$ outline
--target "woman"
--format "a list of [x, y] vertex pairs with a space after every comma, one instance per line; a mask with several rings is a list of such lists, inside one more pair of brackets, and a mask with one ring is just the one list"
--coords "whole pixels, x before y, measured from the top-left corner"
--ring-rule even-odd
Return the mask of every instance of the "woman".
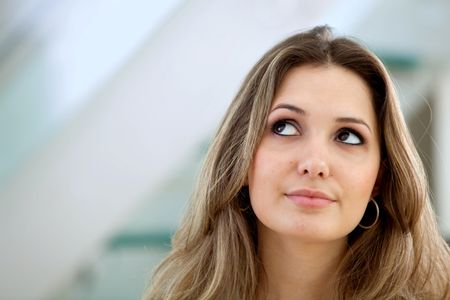
[[268, 51], [250, 72], [227, 112], [209, 150], [186, 216], [174, 237], [172, 251], [156, 270], [144, 299], [450, 299], [450, 250], [439, 234], [430, 202], [424, 169], [405, 125], [389, 75], [379, 60], [370, 52], [350, 39], [333, 37], [328, 27], [316, 27], [310, 31], [294, 35]]

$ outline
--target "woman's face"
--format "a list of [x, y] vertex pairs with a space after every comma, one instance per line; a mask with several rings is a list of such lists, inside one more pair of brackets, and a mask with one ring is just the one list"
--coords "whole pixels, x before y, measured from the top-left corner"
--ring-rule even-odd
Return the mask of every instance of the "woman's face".
[[248, 176], [251, 205], [258, 219], [258, 227], [260, 234], [270, 231], [277, 234], [298, 238], [308, 241], [331, 241], [345, 238], [358, 224], [363, 215], [374, 188], [380, 164], [380, 155], [376, 116], [372, 104], [370, 91], [365, 81], [356, 74], [342, 67], [332, 65], [326, 66], [305, 65], [293, 68], [287, 73], [274, 98], [263, 137], [254, 157]]

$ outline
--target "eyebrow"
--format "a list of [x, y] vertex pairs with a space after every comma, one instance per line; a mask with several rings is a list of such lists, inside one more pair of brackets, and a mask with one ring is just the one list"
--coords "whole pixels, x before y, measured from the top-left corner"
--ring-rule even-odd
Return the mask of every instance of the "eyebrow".
[[282, 104], [284, 103], [277, 105], [273, 110], [272, 108], [272, 112], [278, 109], [287, 109], [302, 115], [304, 115], [307, 113], [302, 109], [293, 105], [287, 104]]
[[350, 117], [338, 117], [340, 118], [336, 118], [336, 122], [347, 123], [352, 123], [361, 124], [367, 127], [372, 134], [372, 131], [369, 125], [364, 121], [362, 119]]
[[[336, 122], [345, 123], [351, 123], [360, 124], [366, 126], [372, 134], [372, 131], [369, 125], [363, 120], [359, 118], [349, 117], [337, 117], [339, 118], [335, 118]], [[296, 106], [289, 104], [282, 103], [274, 107], [271, 112], [272, 112], [278, 109], [287, 109], [292, 111], [301, 115], [306, 115], [306, 111]]]

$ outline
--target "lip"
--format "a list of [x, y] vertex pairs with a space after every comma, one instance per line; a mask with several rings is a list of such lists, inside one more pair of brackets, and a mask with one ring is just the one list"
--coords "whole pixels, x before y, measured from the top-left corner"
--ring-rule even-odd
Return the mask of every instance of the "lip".
[[328, 206], [337, 201], [332, 198], [332, 197], [325, 193], [319, 190], [305, 189], [296, 190], [291, 192], [286, 193], [285, 196], [295, 204], [302, 207], [311, 208], [323, 208]]

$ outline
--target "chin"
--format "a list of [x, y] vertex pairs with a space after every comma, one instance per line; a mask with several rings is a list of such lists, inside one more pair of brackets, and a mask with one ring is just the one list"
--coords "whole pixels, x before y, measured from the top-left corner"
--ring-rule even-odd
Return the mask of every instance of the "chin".
[[353, 229], [351, 228], [340, 228], [334, 224], [322, 222], [317, 223], [305, 222], [298, 222], [289, 227], [284, 230], [280, 230], [279, 233], [302, 241], [315, 243], [322, 242], [330, 242], [340, 240], [346, 240], [348, 235]]

